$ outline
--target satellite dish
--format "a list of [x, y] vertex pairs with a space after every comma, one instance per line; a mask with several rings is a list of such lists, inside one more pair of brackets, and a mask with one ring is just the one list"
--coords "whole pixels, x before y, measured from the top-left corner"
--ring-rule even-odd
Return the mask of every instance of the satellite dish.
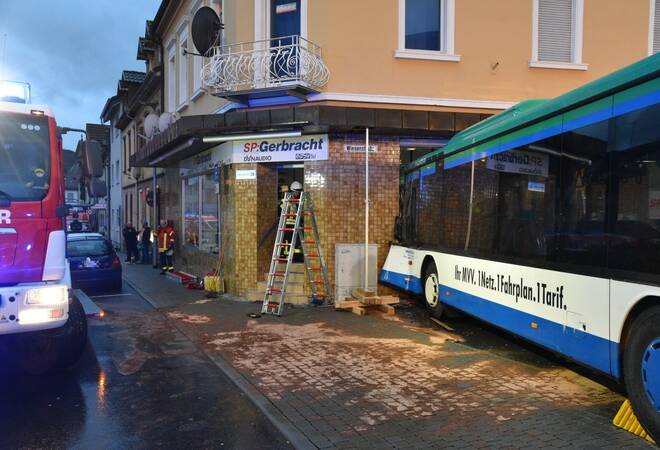
[[220, 31], [224, 27], [215, 11], [209, 7], [201, 7], [195, 14], [192, 23], [192, 39], [195, 47], [200, 54], [205, 55], [219, 41]]
[[160, 131], [160, 132], [164, 132], [170, 125], [173, 121], [173, 116], [170, 112], [166, 112], [162, 114], [161, 115], [158, 120], [158, 127]]
[[144, 125], [144, 130], [147, 138], [151, 139], [156, 133], [159, 129], [159, 116], [153, 113], [150, 113], [145, 117], [143, 127]]

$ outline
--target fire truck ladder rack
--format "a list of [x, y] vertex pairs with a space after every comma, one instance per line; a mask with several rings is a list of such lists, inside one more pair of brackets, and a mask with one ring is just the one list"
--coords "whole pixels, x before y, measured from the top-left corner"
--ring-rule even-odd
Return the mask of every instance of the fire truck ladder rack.
[[[320, 238], [314, 212], [311, 193], [301, 192], [287, 192], [283, 200], [281, 211], [262, 308], [262, 314], [281, 315], [286, 294], [288, 280], [298, 242], [302, 251], [307, 278], [311, 287], [313, 303], [331, 303], [332, 300], [327, 270], [320, 243]], [[281, 270], [281, 264], [285, 264], [284, 271]]]

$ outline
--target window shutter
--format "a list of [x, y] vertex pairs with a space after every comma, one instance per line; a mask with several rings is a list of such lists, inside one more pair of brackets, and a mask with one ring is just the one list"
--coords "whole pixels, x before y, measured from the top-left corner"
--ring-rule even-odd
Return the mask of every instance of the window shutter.
[[653, 54], [660, 52], [660, 0], [655, 0], [655, 8], [653, 28]]
[[573, 0], [539, 0], [538, 22], [538, 61], [566, 62], [568, 63], [572, 62], [573, 44], [573, 33], [574, 15]]

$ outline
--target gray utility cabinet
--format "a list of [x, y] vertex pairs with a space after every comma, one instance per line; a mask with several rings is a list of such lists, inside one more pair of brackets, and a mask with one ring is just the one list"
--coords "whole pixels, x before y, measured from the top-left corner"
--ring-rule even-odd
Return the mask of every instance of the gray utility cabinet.
[[[351, 296], [353, 289], [364, 287], [364, 244], [335, 244], [335, 278], [334, 297], [336, 301], [341, 301]], [[378, 283], [377, 256], [378, 250], [378, 244], [369, 244], [369, 288], [375, 290]]]

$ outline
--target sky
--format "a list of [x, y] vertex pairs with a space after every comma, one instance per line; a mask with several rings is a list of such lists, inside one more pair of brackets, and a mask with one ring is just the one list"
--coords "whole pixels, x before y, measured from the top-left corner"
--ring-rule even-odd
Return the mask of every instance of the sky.
[[[27, 81], [32, 85], [32, 103], [48, 105], [53, 109], [58, 125], [84, 129], [85, 123], [100, 123], [100, 114], [107, 98], [116, 94], [117, 84], [123, 70], [145, 70], [144, 62], [136, 60], [138, 38], [144, 34], [146, 20], [153, 19], [161, 0], [0, 0], [0, 79]], [[80, 133], [70, 133], [64, 136], [64, 148], [75, 150]]]

